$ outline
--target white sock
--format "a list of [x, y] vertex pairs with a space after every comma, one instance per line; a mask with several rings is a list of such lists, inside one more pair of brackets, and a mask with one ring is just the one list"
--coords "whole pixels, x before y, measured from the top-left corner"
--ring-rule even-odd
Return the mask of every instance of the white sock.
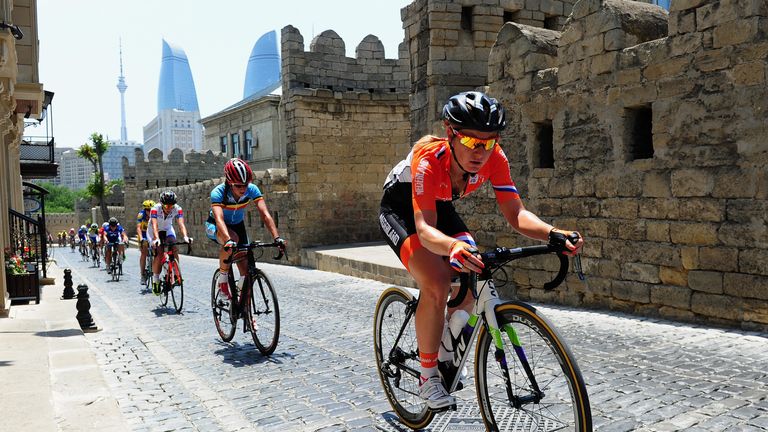
[[152, 279], [154, 284], [155, 283], [160, 282], [160, 279], [159, 274], [153, 274]]
[[228, 272], [222, 272], [220, 271], [218, 278], [218, 283], [220, 284], [229, 282], [228, 281]]

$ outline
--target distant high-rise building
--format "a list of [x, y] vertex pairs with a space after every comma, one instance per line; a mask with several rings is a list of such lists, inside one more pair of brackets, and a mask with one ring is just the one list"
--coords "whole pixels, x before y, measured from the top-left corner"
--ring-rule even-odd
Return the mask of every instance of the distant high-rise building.
[[62, 153], [59, 170], [60, 184], [74, 190], [84, 189], [91, 180], [93, 172], [93, 165], [88, 160], [78, 157], [75, 149], [71, 149]]
[[257, 98], [270, 93], [280, 86], [280, 76], [281, 68], [276, 31], [273, 30], [264, 34], [257, 40], [252, 49], [249, 59], [246, 72], [243, 95], [243, 99], [247, 99], [252, 97]]
[[146, 153], [156, 148], [161, 150], [166, 158], [172, 149], [178, 148], [186, 152], [192, 150], [200, 151], [202, 147], [203, 131], [200, 122], [200, 116], [195, 87], [188, 59], [185, 53], [181, 48], [174, 46], [163, 40], [163, 48], [158, 95], [158, 115], [144, 127], [144, 149]]
[[109, 140], [109, 146], [102, 160], [105, 176], [105, 181], [123, 179], [122, 158], [126, 157], [131, 166], [135, 164], [135, 148], [142, 149], [142, 144], [134, 141]]
[[118, 78], [118, 82], [117, 87], [120, 93], [121, 105], [121, 142], [127, 142], [126, 112], [125, 109], [125, 93], [127, 86], [125, 82], [125, 78], [123, 74], [122, 49], [121, 42], [120, 44], [120, 75]]
[[[62, 153], [59, 168], [59, 175], [56, 179], [55, 184], [59, 184], [74, 190], [79, 190], [85, 188], [89, 182], [91, 182], [94, 170], [91, 162], [77, 156], [76, 149], [67, 149]], [[122, 142], [118, 140], [109, 140], [109, 146], [102, 159], [105, 181], [123, 179], [122, 158], [126, 157], [131, 165], [135, 163], [135, 148], [142, 148], [142, 144], [134, 141]]]

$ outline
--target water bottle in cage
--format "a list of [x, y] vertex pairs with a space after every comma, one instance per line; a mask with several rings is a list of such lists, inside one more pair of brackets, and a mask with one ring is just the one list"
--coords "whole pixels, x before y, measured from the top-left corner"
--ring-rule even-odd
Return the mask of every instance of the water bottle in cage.
[[438, 353], [438, 360], [444, 362], [451, 362], [454, 358], [455, 345], [457, 344], [461, 337], [461, 333], [469, 318], [469, 315], [465, 310], [459, 309], [454, 311], [448, 324], [444, 328], [441, 344]]

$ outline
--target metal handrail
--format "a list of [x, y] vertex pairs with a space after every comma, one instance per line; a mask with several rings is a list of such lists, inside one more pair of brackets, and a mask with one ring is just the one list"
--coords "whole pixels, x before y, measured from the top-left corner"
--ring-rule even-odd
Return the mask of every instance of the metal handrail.
[[47, 277], [45, 265], [45, 261], [47, 254], [47, 237], [45, 230], [44, 221], [40, 215], [36, 220], [12, 209], [9, 209], [10, 245], [12, 251], [22, 257], [25, 262], [36, 262], [38, 269], [42, 269], [43, 277]]

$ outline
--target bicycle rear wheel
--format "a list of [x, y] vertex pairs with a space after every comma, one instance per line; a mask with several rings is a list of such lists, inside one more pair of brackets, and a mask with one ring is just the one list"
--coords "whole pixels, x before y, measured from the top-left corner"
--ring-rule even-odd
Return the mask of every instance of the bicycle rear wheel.
[[162, 276], [161, 285], [161, 306], [167, 306], [168, 303], [169, 293], [172, 287], [169, 274], [167, 272]]
[[430, 410], [419, 395], [419, 381], [420, 369], [414, 319], [415, 303], [413, 296], [401, 288], [393, 287], [384, 291], [378, 300], [374, 317], [374, 345], [377, 370], [388, 401], [402, 422], [412, 429], [420, 429], [426, 427], [434, 417], [434, 412]]
[[250, 303], [246, 309], [246, 315], [251, 331], [251, 335], [258, 350], [265, 356], [272, 354], [275, 350], [278, 343], [280, 328], [279, 306], [276, 293], [269, 279], [262, 271], [257, 269], [253, 277], [249, 276], [248, 279], [252, 280], [250, 296]]
[[[566, 344], [546, 318], [532, 306], [521, 302], [508, 302], [497, 307], [497, 318], [502, 337], [506, 334], [511, 341], [504, 340], [504, 351], [512, 399], [508, 396], [504, 373], [496, 358], [496, 348], [491, 335], [484, 326], [480, 330], [476, 350], [475, 373], [477, 394], [483, 419], [487, 430], [494, 431], [592, 431], [591, 411], [585, 384], [575, 358]], [[530, 367], [530, 376], [525, 370]]]
[[[227, 299], [218, 288], [219, 269], [214, 272], [211, 287], [211, 304], [214, 321], [218, 334], [225, 343], [231, 341], [235, 334], [237, 321], [236, 312], [232, 311], [236, 308], [232, 300]], [[232, 273], [229, 273], [229, 279], [230, 293], [236, 296], [236, 292], [232, 289], [235, 285]]]

